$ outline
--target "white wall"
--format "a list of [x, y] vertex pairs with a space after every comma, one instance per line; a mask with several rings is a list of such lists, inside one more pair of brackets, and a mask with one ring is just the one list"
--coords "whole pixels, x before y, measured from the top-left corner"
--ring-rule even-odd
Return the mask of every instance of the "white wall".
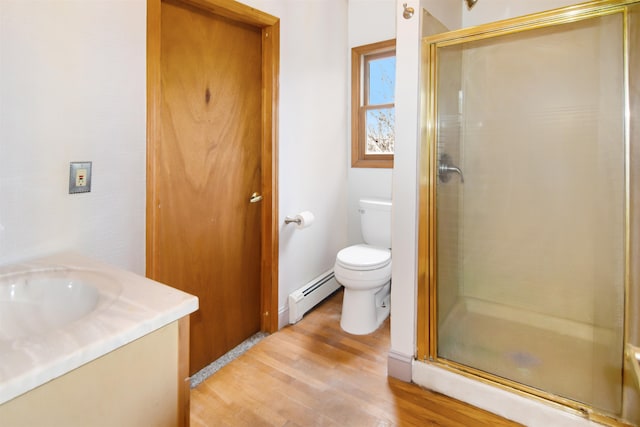
[[[144, 273], [145, 147], [146, 2], [142, 0], [102, 1], [70, 0], [66, 1], [2, 0], [0, 4], [0, 265], [65, 249], [77, 250], [93, 257], [139, 273]], [[69, 161], [94, 161], [91, 193], [68, 195]]]
[[[0, 5], [0, 109], [0, 263], [6, 263], [64, 249], [78, 249], [93, 257], [144, 274], [145, 247], [146, 5], [145, 0], [1, 0]], [[286, 295], [333, 265], [336, 252], [347, 243], [347, 43], [347, 0], [249, 0], [245, 3], [281, 18], [279, 181], [280, 189], [280, 311], [286, 309]], [[92, 160], [94, 169], [91, 194], [67, 195], [69, 161]], [[312, 227], [300, 230], [284, 225], [284, 216], [310, 209], [317, 218]]]
[[463, 27], [468, 27], [492, 22], [533, 13], [550, 10], [570, 5], [581, 3], [581, 1], [571, 0], [537, 0], [533, 1], [529, 0], [479, 0], [470, 11], [465, 5], [462, 12], [462, 21]]
[[[88, 255], [139, 273], [144, 273], [146, 6], [145, 0], [1, 0], [0, 13], [0, 264], [64, 249], [82, 250]], [[348, 110], [348, 73], [349, 47], [375, 38], [367, 29], [380, 28], [381, 40], [393, 37], [387, 18], [393, 15], [386, 0], [247, 0], [243, 2], [281, 18], [280, 129], [280, 224], [286, 215], [309, 209], [316, 214], [316, 222], [306, 230], [282, 225], [280, 239], [280, 310], [285, 310], [287, 294], [332, 266], [336, 251], [357, 237], [347, 232], [348, 192], [350, 212], [354, 201], [370, 187], [389, 195], [392, 186], [394, 203], [394, 283], [392, 311], [392, 351], [413, 355], [415, 338], [416, 190], [419, 12], [410, 21], [402, 18], [402, 3], [419, 10], [418, 0], [396, 0], [395, 11], [398, 44], [397, 89], [397, 150], [392, 184], [386, 171], [349, 169]], [[67, 195], [68, 163], [74, 160], [93, 160], [94, 168], [92, 193]], [[473, 12], [485, 20], [505, 19], [505, 0], [479, 0], [472, 12], [463, 12], [465, 25], [469, 25]], [[428, 10], [446, 26], [456, 18], [440, 15], [446, 11], [439, 0], [423, 0]], [[532, 2], [519, 0], [509, 13], [516, 14]], [[567, 0], [545, 0], [544, 9], [566, 4]], [[352, 19], [354, 32], [346, 31]]]
[[[346, 76], [348, 84], [348, 90], [351, 91], [350, 77], [351, 69], [351, 48], [372, 43], [393, 39], [396, 37], [395, 18], [395, 0], [348, 0], [348, 48], [345, 53], [348, 60], [348, 72]], [[349, 123], [348, 130], [348, 136], [346, 165], [348, 169], [348, 244], [362, 243], [362, 237], [360, 229], [360, 216], [358, 212], [358, 201], [364, 197], [371, 197], [391, 199], [392, 170], [384, 168], [351, 168], [351, 155], [350, 151], [351, 131]], [[351, 105], [349, 96], [348, 101], [348, 114], [350, 114]]]
[[[279, 174], [280, 220], [279, 306], [281, 326], [288, 321], [287, 308], [288, 294], [334, 266], [336, 252], [347, 244], [347, 130], [349, 117], [347, 107], [347, 0], [243, 0], [242, 2], [280, 18], [281, 44], [280, 59], [279, 156], [280, 170]], [[296, 229], [294, 225], [284, 225], [284, 217], [304, 210], [310, 210], [315, 216], [315, 223], [307, 229]]]
[[[415, 354], [416, 329], [415, 325], [416, 311], [417, 240], [417, 166], [419, 150], [418, 138], [419, 120], [419, 91], [420, 43], [421, 29], [420, 24], [421, 8], [425, 9], [446, 26], [455, 25], [459, 20], [459, 4], [445, 9], [439, 0], [396, 0], [396, 26], [397, 30], [396, 65], [396, 149], [394, 158], [393, 181], [393, 221], [392, 225], [393, 253], [391, 308], [391, 354], [400, 359], [408, 360]], [[412, 18], [404, 19], [403, 12], [405, 3], [416, 11]]]

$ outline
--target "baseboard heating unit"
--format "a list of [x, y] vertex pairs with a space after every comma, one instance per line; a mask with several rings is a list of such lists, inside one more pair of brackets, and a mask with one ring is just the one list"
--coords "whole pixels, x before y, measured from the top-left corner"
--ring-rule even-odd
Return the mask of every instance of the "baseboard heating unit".
[[292, 324], [296, 323], [302, 319], [303, 315], [335, 291], [340, 287], [334, 276], [333, 270], [329, 270], [314, 279], [302, 287], [290, 294], [288, 298], [289, 310], [289, 323]]

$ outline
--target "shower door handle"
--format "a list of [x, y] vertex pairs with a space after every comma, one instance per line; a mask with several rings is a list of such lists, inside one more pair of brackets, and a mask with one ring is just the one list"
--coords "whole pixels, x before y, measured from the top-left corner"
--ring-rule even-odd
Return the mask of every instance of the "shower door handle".
[[628, 359], [631, 366], [631, 371], [635, 377], [636, 385], [640, 390], [640, 348], [634, 346], [630, 344], [627, 344], [626, 355]]
[[463, 174], [460, 168], [452, 164], [451, 157], [447, 154], [442, 154], [439, 161], [438, 171], [438, 175], [439, 179], [442, 183], [447, 183], [450, 179], [450, 173], [452, 172], [457, 173], [460, 177], [460, 182], [464, 184], [464, 179]]

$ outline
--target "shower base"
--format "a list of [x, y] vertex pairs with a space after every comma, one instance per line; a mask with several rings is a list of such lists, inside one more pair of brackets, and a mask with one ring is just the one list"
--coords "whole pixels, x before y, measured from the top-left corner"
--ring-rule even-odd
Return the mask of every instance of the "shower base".
[[439, 327], [438, 356], [442, 358], [538, 389], [545, 394], [550, 394], [573, 400], [612, 414], [620, 413], [622, 386], [622, 344], [611, 330], [516, 309], [471, 298], [460, 300]]

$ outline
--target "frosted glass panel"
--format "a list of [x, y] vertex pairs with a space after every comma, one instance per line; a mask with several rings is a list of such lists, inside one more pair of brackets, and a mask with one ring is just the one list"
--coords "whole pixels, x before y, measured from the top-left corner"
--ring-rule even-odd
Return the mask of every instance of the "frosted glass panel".
[[625, 171], [623, 37], [621, 13], [577, 22], [438, 48], [437, 98], [439, 179], [436, 185], [437, 233], [438, 356], [615, 414], [620, 412], [622, 385], [625, 245]]

